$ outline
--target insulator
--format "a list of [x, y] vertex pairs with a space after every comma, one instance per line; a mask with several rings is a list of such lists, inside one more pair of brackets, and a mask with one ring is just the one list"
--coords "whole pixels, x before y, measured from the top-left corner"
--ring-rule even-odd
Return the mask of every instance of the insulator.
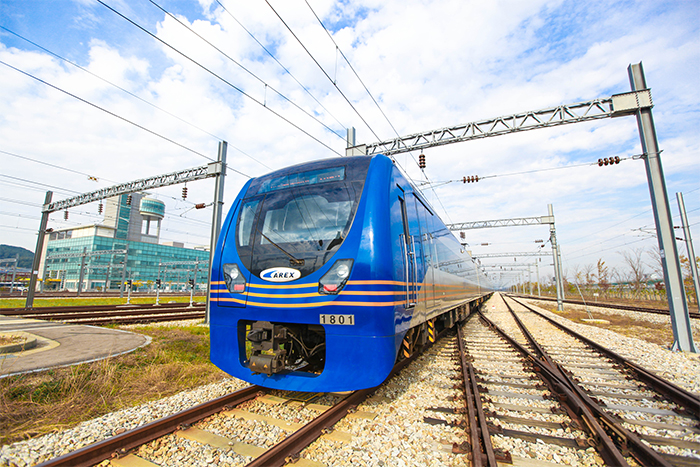
[[65, 210], [64, 213], [64, 220], [67, 220], [69, 215], [67, 210]]
[[619, 164], [620, 160], [621, 160], [619, 156], [615, 156], [614, 160], [615, 164]]
[[478, 182], [479, 180], [479, 176], [475, 176], [475, 182]]
[[182, 188], [182, 199], [186, 199], [187, 197], [187, 192], [188, 190], [186, 186]]
[[98, 208], [98, 212], [100, 215], [103, 211], [103, 204], [101, 203], [99, 203]]
[[424, 154], [420, 154], [419, 157], [419, 168], [421, 169], [425, 169], [426, 167], [426, 161], [425, 156]]
[[463, 177], [463, 183], [467, 183], [467, 178], [465, 177]]
[[126, 203], [127, 206], [131, 206], [132, 202], [132, 194], [128, 194], [127, 196]]
[[204, 203], [200, 203], [195, 205], [195, 209], [204, 209], [206, 206], [206, 204]]
[[603, 159], [600, 159], [599, 157], [598, 161], [598, 165], [602, 167], [603, 165]]

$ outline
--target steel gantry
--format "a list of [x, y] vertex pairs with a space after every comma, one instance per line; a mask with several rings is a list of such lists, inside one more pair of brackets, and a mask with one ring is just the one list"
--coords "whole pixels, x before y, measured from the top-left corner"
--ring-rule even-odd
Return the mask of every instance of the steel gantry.
[[693, 340], [687, 303], [673, 231], [673, 226], [655, 129], [651, 110], [653, 106], [651, 93], [647, 86], [643, 68], [641, 63], [629, 65], [628, 70], [631, 92], [623, 93], [573, 104], [557, 106], [535, 111], [529, 111], [452, 126], [368, 144], [354, 145], [346, 149], [346, 156], [379, 154], [392, 155], [455, 143], [537, 129], [614, 117], [636, 116], [637, 120], [654, 215], [674, 337], [673, 349], [697, 352]]
[[[563, 301], [565, 297], [561, 259], [561, 252], [557, 242], [556, 235], [555, 222], [552, 205], [548, 203], [548, 216], [543, 216], [493, 220], [466, 222], [446, 225], [450, 231], [460, 231], [472, 229], [519, 226], [538, 225], [549, 225], [550, 229], [550, 236], [549, 240], [552, 247], [551, 253], [553, 257], [555, 274], [555, 279], [557, 298], [557, 306], [559, 311], [563, 311]], [[518, 254], [513, 255], [505, 254], [498, 254], [493, 257], [512, 256], [518, 256]], [[543, 256], [542, 252], [534, 252], [529, 256]], [[538, 290], [539, 288], [539, 269], [538, 271]], [[480, 257], [487, 257], [485, 254]]]
[[611, 96], [567, 105], [562, 105], [534, 111], [529, 111], [452, 126], [396, 138], [384, 141], [350, 147], [346, 150], [346, 155], [371, 155], [380, 154], [391, 155], [449, 144], [543, 128], [633, 114], [641, 109], [652, 107], [651, 90], [642, 89]]
[[[38, 276], [41, 256], [50, 213], [124, 194], [139, 192], [213, 177], [216, 179], [210, 248], [210, 262], [209, 275], [211, 271], [211, 261], [220, 229], [223, 206], [223, 190], [226, 164], [227, 142], [221, 141], [218, 148], [218, 160], [206, 165], [155, 176], [100, 189], [55, 202], [52, 202], [53, 191], [47, 191], [42, 209], [42, 213], [25, 308], [32, 308]], [[209, 314], [207, 310], [207, 323]]]

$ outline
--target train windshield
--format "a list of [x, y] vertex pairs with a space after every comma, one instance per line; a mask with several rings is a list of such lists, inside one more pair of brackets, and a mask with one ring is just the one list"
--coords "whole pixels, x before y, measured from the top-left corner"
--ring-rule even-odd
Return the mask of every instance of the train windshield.
[[342, 168], [326, 169], [264, 180], [260, 185], [256, 195], [245, 199], [241, 207], [236, 230], [236, 241], [239, 255], [245, 267], [257, 276], [266, 269], [276, 267], [288, 267], [299, 270], [305, 276], [320, 268], [335, 252], [343, 242], [352, 223], [364, 184], [364, 177], [360, 180], [347, 179]]

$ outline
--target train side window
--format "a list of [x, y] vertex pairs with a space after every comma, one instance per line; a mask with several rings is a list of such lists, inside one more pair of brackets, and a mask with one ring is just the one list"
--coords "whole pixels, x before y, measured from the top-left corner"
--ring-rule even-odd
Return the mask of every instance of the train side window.
[[250, 245], [253, 232], [253, 224], [260, 199], [247, 202], [241, 207], [241, 211], [237, 228], [238, 239], [238, 245], [242, 247], [246, 247]]
[[404, 236], [404, 239], [407, 244], [409, 243], [409, 236], [408, 219], [405, 202], [403, 198], [399, 196], [398, 198], [400, 203], [401, 209], [402, 220]]

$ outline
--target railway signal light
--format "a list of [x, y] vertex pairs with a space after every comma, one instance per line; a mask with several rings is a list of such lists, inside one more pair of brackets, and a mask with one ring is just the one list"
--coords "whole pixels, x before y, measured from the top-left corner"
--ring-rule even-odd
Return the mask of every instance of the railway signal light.
[[126, 282], [127, 286], [130, 288], [132, 288], [132, 280], [130, 279], [129, 278]]
[[619, 164], [621, 160], [619, 156], [614, 157], [598, 159], [598, 165], [601, 166], [605, 165], [606, 166], [610, 165]]
[[425, 169], [426, 167], [426, 160], [425, 155], [421, 153], [419, 156], [419, 168], [421, 169]]
[[161, 279], [159, 278], [157, 278], [155, 282], [156, 282], [156, 286], [159, 288], [161, 285]]
[[475, 183], [479, 181], [479, 176], [477, 175], [478, 176], [463, 177], [463, 183]]
[[188, 279], [188, 284], [191, 286], [189, 287], [194, 287], [194, 279]]

